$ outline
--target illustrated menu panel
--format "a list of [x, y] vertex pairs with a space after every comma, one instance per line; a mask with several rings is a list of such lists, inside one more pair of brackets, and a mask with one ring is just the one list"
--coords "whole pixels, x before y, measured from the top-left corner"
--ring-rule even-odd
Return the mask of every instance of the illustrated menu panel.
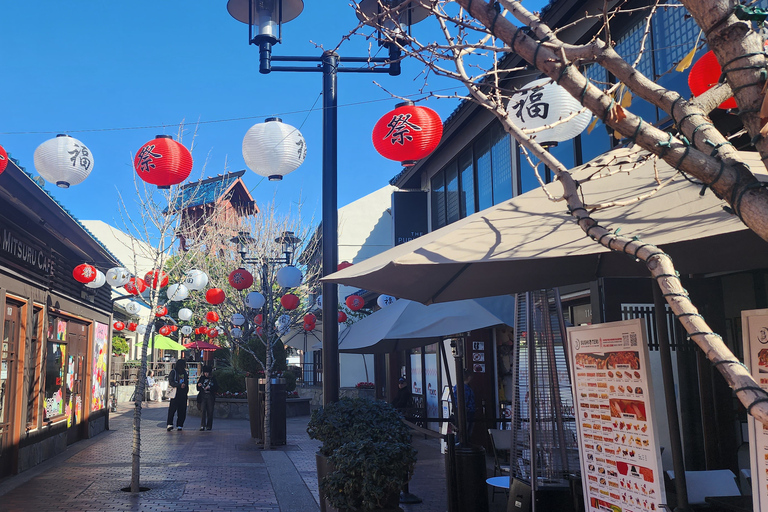
[[[744, 345], [745, 362], [751, 373], [762, 389], [768, 391], [768, 309], [761, 310], [742, 311], [742, 333]], [[749, 415], [748, 420], [752, 483], [753, 510], [764, 510], [768, 505], [768, 429]]]
[[580, 447], [580, 457], [585, 503], [587, 511], [641, 512], [662, 510], [664, 500], [662, 469], [654, 422], [651, 383], [649, 372], [647, 347], [641, 320], [626, 321], [572, 328], [568, 330], [569, 354]]

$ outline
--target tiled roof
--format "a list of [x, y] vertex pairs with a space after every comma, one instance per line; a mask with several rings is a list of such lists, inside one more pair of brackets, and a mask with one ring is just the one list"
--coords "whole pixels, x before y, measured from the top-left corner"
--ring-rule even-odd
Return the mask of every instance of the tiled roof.
[[44, 188], [45, 181], [40, 177], [35, 177], [23, 167], [17, 159], [13, 158], [8, 154], [9, 160], [25, 175], [44, 193], [49, 197], [51, 201], [57, 205], [63, 212], [88, 235], [116, 262], [122, 266], [122, 262], [92, 233], [61, 203]]
[[[213, 203], [217, 200], [241, 177], [245, 174], [245, 169], [237, 172], [220, 175], [195, 182], [189, 183], [181, 187], [181, 193], [177, 198], [173, 206], [174, 210], [184, 208], [184, 209]], [[168, 209], [166, 208], [163, 213], [167, 213]]]

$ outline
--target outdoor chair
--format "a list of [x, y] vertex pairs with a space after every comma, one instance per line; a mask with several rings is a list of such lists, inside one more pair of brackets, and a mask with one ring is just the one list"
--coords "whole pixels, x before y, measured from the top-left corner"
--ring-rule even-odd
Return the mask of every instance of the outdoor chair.
[[[494, 458], [494, 476], [509, 476], [510, 470], [510, 466], [509, 461], [511, 445], [511, 437], [512, 433], [510, 430], [488, 429]], [[496, 493], [502, 491], [501, 489], [494, 486], [492, 494], [492, 502]], [[508, 491], [502, 490], [506, 493]]]

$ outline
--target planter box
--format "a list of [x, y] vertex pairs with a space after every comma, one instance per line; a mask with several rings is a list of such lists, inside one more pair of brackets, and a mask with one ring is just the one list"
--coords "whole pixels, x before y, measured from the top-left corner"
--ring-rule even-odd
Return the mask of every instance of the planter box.
[[[214, 418], [231, 419], [249, 419], [248, 410], [248, 403], [247, 399], [222, 398], [217, 398], [215, 402], [214, 411]], [[310, 416], [310, 398], [288, 398], [286, 401], [286, 417]], [[200, 417], [201, 413], [197, 408], [196, 396], [190, 396], [188, 399], [188, 407], [187, 411], [189, 416]]]

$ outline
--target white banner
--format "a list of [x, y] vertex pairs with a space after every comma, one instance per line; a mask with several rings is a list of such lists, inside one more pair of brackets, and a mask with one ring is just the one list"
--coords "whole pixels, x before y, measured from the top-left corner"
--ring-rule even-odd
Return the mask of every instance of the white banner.
[[653, 416], [654, 409], [645, 332], [641, 319], [568, 328], [568, 350], [576, 411], [580, 450], [580, 460], [586, 510], [597, 512], [607, 511], [632, 512], [660, 511], [665, 498], [660, 450], [657, 444], [656, 428]]

